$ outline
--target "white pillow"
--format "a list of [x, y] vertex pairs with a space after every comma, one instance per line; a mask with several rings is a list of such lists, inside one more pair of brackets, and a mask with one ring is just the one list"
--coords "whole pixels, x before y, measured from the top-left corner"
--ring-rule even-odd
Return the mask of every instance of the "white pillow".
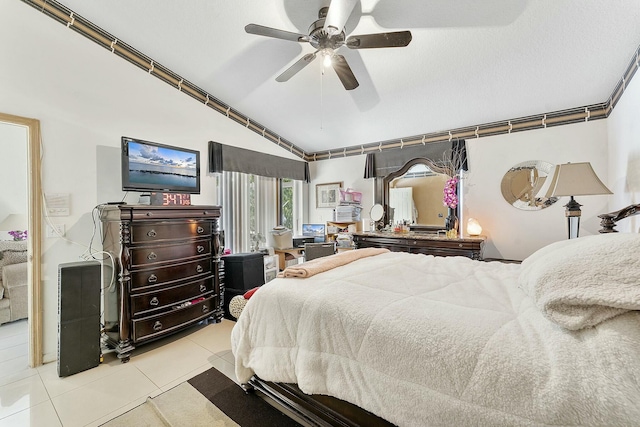
[[522, 262], [518, 285], [534, 299], [538, 307], [548, 319], [568, 329], [575, 330], [596, 325], [605, 320], [631, 310], [640, 310], [640, 233], [609, 233], [556, 242], [540, 249]]

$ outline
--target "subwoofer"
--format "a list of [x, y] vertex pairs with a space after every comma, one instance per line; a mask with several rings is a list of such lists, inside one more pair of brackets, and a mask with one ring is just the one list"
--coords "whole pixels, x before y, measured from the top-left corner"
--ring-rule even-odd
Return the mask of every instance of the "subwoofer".
[[59, 319], [58, 332], [58, 376], [64, 377], [98, 366], [100, 362], [101, 351], [100, 347], [101, 325], [100, 327], [101, 264], [97, 260], [62, 264], [58, 265], [58, 315]]

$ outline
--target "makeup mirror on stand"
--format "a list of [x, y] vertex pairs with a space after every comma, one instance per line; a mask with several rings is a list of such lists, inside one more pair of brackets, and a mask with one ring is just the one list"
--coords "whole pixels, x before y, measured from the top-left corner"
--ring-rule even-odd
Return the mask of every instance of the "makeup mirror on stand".
[[371, 207], [370, 213], [370, 217], [371, 221], [370, 228], [373, 231], [377, 231], [380, 227], [379, 228], [380, 222], [384, 216], [384, 207], [380, 204], [376, 204]]

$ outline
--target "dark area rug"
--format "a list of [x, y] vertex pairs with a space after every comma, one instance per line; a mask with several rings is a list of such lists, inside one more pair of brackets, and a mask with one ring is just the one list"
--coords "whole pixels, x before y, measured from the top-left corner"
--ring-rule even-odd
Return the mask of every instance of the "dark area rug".
[[212, 368], [192, 378], [188, 382], [218, 408], [238, 424], [243, 427], [263, 427], [267, 426], [290, 427], [299, 427], [299, 424], [270, 405], [253, 393], [248, 394], [238, 385], [216, 369]]

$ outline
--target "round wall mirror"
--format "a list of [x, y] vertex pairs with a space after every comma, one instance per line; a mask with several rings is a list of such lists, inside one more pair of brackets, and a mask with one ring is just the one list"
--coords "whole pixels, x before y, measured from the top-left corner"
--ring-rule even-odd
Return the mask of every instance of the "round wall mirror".
[[370, 211], [370, 218], [375, 221], [380, 221], [383, 217], [384, 213], [384, 209], [382, 205], [380, 204], [374, 204]]
[[549, 187], [555, 165], [548, 162], [537, 160], [533, 161], [528, 161], [517, 164], [506, 172], [501, 182], [501, 191], [503, 196], [508, 203], [516, 208], [523, 210], [540, 210], [550, 206], [558, 200], [556, 197], [547, 198], [545, 195]]

